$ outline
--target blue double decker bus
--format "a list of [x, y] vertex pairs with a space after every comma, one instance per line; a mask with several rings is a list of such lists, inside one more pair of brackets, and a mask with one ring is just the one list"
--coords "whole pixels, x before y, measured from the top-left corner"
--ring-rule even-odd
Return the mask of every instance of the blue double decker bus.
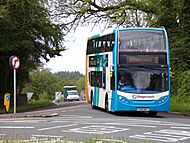
[[170, 69], [169, 48], [167, 34], [165, 28], [123, 28], [119, 29], [115, 29], [109, 32], [95, 35], [88, 39], [86, 54], [86, 97], [87, 101], [91, 103], [92, 108], [97, 107], [104, 108], [107, 112], [124, 111], [139, 111], [148, 112], [152, 115], [155, 115], [159, 112], [165, 112], [169, 111], [170, 105]]

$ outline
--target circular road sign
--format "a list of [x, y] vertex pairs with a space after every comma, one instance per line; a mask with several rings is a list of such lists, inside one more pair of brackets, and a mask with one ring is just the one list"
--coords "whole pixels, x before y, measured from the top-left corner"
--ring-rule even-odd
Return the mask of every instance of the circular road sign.
[[11, 68], [16, 69], [18, 69], [20, 66], [20, 59], [16, 56], [11, 56], [9, 60], [9, 65], [10, 63]]

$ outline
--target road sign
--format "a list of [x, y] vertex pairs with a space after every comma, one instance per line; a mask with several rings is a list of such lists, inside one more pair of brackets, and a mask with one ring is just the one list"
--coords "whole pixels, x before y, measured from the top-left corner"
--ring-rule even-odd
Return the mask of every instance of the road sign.
[[10, 63], [11, 68], [16, 69], [18, 69], [20, 66], [20, 59], [16, 56], [11, 56], [9, 60], [9, 65]]
[[10, 93], [5, 93], [4, 96], [4, 101], [5, 111], [8, 112], [9, 111], [10, 103]]
[[61, 98], [61, 92], [55, 92], [55, 100], [60, 100]]
[[14, 73], [13, 71], [14, 75], [14, 115], [16, 112], [16, 68], [17, 70], [20, 66], [20, 60], [16, 55], [15, 57], [14, 55], [10, 57], [9, 60], [10, 67], [14, 69]]

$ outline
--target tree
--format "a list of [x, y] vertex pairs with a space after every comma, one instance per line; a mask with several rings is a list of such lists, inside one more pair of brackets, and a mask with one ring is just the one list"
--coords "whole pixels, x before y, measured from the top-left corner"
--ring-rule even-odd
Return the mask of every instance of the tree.
[[85, 76], [83, 76], [79, 78], [75, 83], [75, 84], [77, 87], [77, 89], [79, 93], [80, 94], [82, 90], [85, 90]]
[[63, 21], [62, 26], [67, 29], [67, 33], [70, 29], [76, 28], [78, 25], [83, 24], [87, 24], [92, 23], [95, 25], [102, 23], [104, 23], [106, 28], [115, 25], [121, 25], [126, 27], [133, 26], [144, 26], [148, 25], [144, 21], [144, 19], [146, 15], [146, 13], [155, 11], [154, 10], [154, 9], [147, 4], [147, 0], [140, 0], [142, 1], [137, 0], [133, 1], [129, 0], [92, 0], [74, 0], [70, 1], [64, 0], [65, 1], [56, 0], [53, 0], [49, 1], [50, 8], [53, 12], [52, 13], [52, 17], [56, 18], [57, 20], [61, 20]]
[[[47, 69], [39, 69], [30, 73], [30, 82], [28, 82], [23, 90], [23, 92], [33, 92], [34, 94], [34, 99], [39, 99], [54, 100], [55, 94], [55, 92], [58, 92], [63, 90], [63, 86], [64, 84], [62, 80], [57, 77], [57, 76], [53, 74]], [[47, 97], [42, 97], [45, 95]]]
[[65, 71], [60, 71], [62, 72], [58, 72], [53, 75], [55, 75], [61, 79], [66, 87], [68, 85], [73, 85], [77, 86], [77, 89], [79, 93], [83, 90], [85, 89], [85, 79], [84, 75], [77, 71], [73, 72]]
[[83, 76], [80, 72], [76, 71], [72, 72], [66, 71], [61, 71], [54, 74], [59, 77], [61, 79], [66, 82], [70, 82], [78, 80], [79, 78]]
[[21, 90], [24, 81], [28, 78], [29, 72], [42, 64], [41, 59], [45, 59], [47, 61], [52, 57], [59, 56], [61, 51], [64, 51], [65, 49], [63, 46], [63, 34], [61, 29], [58, 24], [54, 24], [50, 18], [49, 12], [45, 5], [46, 0], [1, 0], [0, 3], [0, 62], [0, 90], [1, 94], [7, 91], [12, 92], [13, 87], [12, 83], [13, 79], [12, 72], [8, 64], [9, 58], [12, 55], [16, 55], [20, 58], [21, 62], [21, 66], [18, 70], [17, 79], [17, 84]]

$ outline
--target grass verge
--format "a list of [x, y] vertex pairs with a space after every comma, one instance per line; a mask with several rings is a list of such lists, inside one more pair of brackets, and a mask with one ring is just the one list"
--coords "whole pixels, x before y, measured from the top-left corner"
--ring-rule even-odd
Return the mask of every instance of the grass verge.
[[186, 113], [190, 115], [190, 104], [186, 103], [174, 103], [176, 104], [172, 103], [171, 102], [171, 106], [170, 110], [173, 112], [175, 112]]
[[[38, 100], [40, 101], [36, 101], [30, 102], [24, 105], [17, 106], [16, 111], [19, 112], [23, 112], [30, 111], [41, 108], [46, 107], [52, 106], [55, 104], [50, 101], [44, 101]], [[9, 110], [9, 113], [13, 113], [14, 111], [13, 107], [12, 106]], [[0, 110], [0, 114], [5, 113], [5, 110], [1, 108]]]
[[172, 96], [171, 99], [170, 106], [171, 104], [170, 108], [171, 106], [170, 110], [173, 112], [185, 113], [190, 115], [190, 97], [187, 97], [183, 96], [185, 97], [176, 96]]

